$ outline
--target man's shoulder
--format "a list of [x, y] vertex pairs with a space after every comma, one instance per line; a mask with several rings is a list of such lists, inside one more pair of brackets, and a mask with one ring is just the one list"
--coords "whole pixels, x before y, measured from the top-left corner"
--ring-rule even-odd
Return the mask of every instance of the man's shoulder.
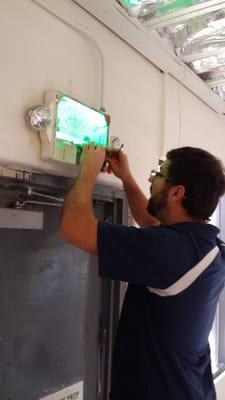
[[121, 250], [123, 252], [127, 251], [131, 252], [137, 249], [139, 256], [148, 257], [149, 255], [151, 260], [156, 257], [158, 261], [162, 257], [177, 249], [182, 249], [181, 251], [187, 248], [187, 241], [184, 235], [178, 230], [174, 229], [172, 225], [163, 225], [140, 228], [132, 226], [126, 226], [104, 222], [99, 224], [98, 237], [98, 242], [105, 247], [112, 243], [117, 247], [117, 252]]

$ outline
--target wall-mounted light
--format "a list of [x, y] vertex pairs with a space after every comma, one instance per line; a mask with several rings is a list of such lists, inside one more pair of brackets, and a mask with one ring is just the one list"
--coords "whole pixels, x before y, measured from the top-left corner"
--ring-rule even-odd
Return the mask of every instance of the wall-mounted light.
[[41, 160], [52, 160], [69, 164], [70, 165], [78, 165], [80, 159], [81, 151], [83, 144], [91, 142], [107, 147], [109, 143], [109, 136], [110, 116], [101, 109], [96, 109], [91, 106], [71, 97], [60, 91], [48, 91], [44, 93], [44, 99], [43, 104], [32, 105], [27, 109], [25, 114], [27, 123], [31, 129], [39, 132], [41, 141]]
[[26, 120], [31, 128], [37, 131], [43, 130], [47, 130], [51, 125], [53, 120], [53, 114], [51, 109], [48, 105], [42, 104], [38, 105], [34, 105], [28, 108], [26, 112]]

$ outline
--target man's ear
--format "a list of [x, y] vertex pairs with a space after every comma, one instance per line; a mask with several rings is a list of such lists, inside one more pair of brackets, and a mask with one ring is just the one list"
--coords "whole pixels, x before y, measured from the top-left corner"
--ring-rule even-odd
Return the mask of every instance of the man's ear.
[[169, 200], [172, 202], [176, 202], [183, 199], [185, 195], [185, 187], [182, 185], [177, 185], [175, 186], [171, 186], [170, 190], [169, 191]]

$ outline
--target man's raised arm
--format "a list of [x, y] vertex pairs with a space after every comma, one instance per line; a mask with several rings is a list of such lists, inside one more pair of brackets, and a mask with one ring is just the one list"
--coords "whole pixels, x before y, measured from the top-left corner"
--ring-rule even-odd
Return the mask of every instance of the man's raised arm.
[[96, 181], [97, 176], [103, 164], [105, 157], [105, 149], [101, 146], [95, 146], [91, 144], [84, 146], [81, 158], [79, 174], [66, 198], [63, 210], [61, 221], [60, 231], [63, 237], [68, 241], [79, 248], [97, 256], [97, 226], [98, 222], [94, 216], [92, 202], [93, 189]]
[[115, 176], [116, 176], [122, 180], [123, 185], [128, 201], [128, 203], [134, 218], [140, 227], [145, 227], [159, 225], [160, 223], [159, 221], [148, 213], [147, 208], [148, 200], [135, 180], [131, 173], [128, 162], [127, 156], [121, 151], [119, 154], [119, 158], [118, 160], [113, 157], [106, 157], [106, 159], [109, 163]]

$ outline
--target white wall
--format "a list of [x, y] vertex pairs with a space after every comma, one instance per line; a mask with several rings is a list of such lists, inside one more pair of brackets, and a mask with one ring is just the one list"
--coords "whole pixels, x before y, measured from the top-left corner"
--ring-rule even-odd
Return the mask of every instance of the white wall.
[[191, 146], [201, 147], [211, 152], [225, 162], [225, 136], [224, 132], [225, 126], [225, 116], [219, 115], [188, 90], [180, 83], [170, 76], [166, 76], [165, 93], [165, 110], [164, 133], [163, 153], [174, 147], [190, 145]]
[[[7, 162], [29, 166], [35, 169], [61, 170], [50, 163], [40, 162], [40, 139], [38, 134], [29, 130], [25, 124], [24, 115], [25, 109], [30, 105], [43, 102], [43, 91], [56, 88], [71, 93], [75, 91], [77, 96], [84, 100], [94, 104], [96, 100], [94, 94], [97, 89], [96, 81], [97, 67], [95, 60], [96, 55], [92, 47], [76, 32], [46, 12], [29, 0], [13, 1], [1, 2], [0, 19], [1, 53], [1, 132], [0, 161]], [[85, 78], [80, 79], [81, 71]]]

